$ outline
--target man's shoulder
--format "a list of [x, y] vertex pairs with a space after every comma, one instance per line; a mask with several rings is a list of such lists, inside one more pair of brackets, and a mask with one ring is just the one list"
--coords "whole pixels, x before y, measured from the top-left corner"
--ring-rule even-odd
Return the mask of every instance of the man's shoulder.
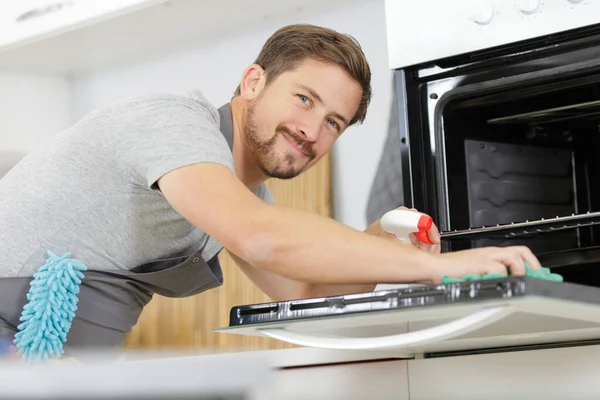
[[[194, 90], [186, 93], [155, 92], [122, 98], [95, 111], [98, 113], [108, 113], [112, 115], [121, 112], [128, 114], [148, 115], [152, 115], [156, 116], [162, 113], [166, 113], [173, 117], [179, 113], [185, 114], [192, 113], [207, 120], [209, 122], [218, 126], [220, 123], [218, 108], [214, 105], [198, 90]], [[127, 116], [131, 119], [131, 115]]]

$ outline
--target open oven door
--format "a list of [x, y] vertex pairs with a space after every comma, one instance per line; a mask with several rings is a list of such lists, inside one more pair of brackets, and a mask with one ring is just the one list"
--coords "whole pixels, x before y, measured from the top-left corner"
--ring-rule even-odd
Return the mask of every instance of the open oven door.
[[502, 279], [494, 279], [429, 286], [412, 286], [379, 290], [381, 286], [373, 292], [348, 295], [239, 306], [231, 308], [229, 326], [215, 330], [224, 333], [265, 336], [301, 346], [347, 350], [376, 350], [397, 351], [414, 356], [461, 352], [488, 351], [526, 346], [552, 345], [568, 345], [600, 339], [600, 288], [564, 282], [553, 282], [527, 277], [509, 277]]

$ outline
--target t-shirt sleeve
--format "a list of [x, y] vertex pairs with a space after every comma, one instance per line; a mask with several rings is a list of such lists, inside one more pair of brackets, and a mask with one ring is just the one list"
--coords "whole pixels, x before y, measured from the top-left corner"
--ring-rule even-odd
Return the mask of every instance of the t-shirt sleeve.
[[194, 103], [174, 97], [161, 97], [148, 99], [132, 106], [123, 120], [125, 129], [121, 129], [121, 137], [117, 139], [117, 160], [125, 165], [134, 181], [151, 189], [156, 189], [156, 183], [161, 176], [180, 167], [198, 163], [218, 163], [234, 171], [234, 166], [231, 151], [223, 135], [219, 130], [218, 117], [207, 108], [198, 103]]

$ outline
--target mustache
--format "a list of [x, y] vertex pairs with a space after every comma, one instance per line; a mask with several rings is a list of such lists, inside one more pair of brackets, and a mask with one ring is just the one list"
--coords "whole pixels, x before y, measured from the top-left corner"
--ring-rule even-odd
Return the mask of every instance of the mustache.
[[301, 147], [303, 153], [304, 153], [312, 158], [316, 157], [316, 152], [312, 144], [305, 141], [295, 132], [291, 131], [290, 129], [285, 126], [279, 126], [275, 131], [279, 133], [284, 133], [288, 135], [297, 145]]

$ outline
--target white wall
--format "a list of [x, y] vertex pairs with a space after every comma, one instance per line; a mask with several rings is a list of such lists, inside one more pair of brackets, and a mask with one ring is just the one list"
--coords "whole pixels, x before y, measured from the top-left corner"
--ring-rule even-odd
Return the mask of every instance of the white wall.
[[350, 128], [336, 143], [333, 154], [334, 164], [334, 209], [336, 219], [359, 229], [365, 229], [365, 211], [368, 194], [385, 136], [391, 98], [391, 72], [388, 67], [384, 7], [384, 0], [354, 0], [332, 9], [308, 9], [299, 14], [240, 29], [216, 40], [198, 43], [194, 47], [154, 59], [73, 77], [73, 111], [77, 118], [98, 106], [122, 97], [155, 91], [182, 93], [198, 88], [217, 106], [229, 101], [245, 66], [252, 63], [264, 42], [274, 30], [289, 23], [306, 22], [327, 26], [352, 35], [360, 42], [372, 67], [374, 96], [367, 119], [363, 126]]
[[65, 77], [59, 76], [42, 76], [19, 73], [0, 71], [0, 150], [11, 150], [25, 153], [39, 146], [43, 146], [54, 134], [66, 128], [72, 123], [71, 102], [71, 88], [69, 80]]

